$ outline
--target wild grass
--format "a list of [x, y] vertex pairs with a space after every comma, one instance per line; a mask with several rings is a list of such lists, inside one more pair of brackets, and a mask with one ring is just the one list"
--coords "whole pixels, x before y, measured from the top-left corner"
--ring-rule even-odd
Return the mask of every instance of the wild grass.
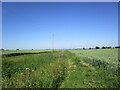
[[66, 69], [67, 71], [67, 57], [62, 53], [56, 52], [54, 53], [46, 53], [40, 54], [28, 55], [18, 56], [3, 58], [3, 70], [2, 74], [3, 80], [2, 79], [3, 84], [3, 88], [49, 88], [53, 87], [55, 88], [59, 86], [59, 85], [66, 76], [67, 74]]
[[[114, 67], [110, 65], [112, 64], [105, 61], [96, 59], [94, 59], [94, 60], [88, 56], [87, 58], [87, 55], [83, 55], [86, 57], [80, 56], [78, 56], [78, 50], [76, 51], [77, 53], [77, 57], [75, 51], [73, 51], [73, 58], [75, 59], [72, 59], [74, 63], [77, 66], [74, 68], [74, 72], [72, 72], [69, 78], [65, 83], [63, 87], [70, 87], [68, 86], [79, 88], [119, 88], [119, 82], [118, 69], [111, 69], [111, 67]], [[73, 84], [72, 81], [75, 80], [75, 81]], [[104, 52], [105, 54], [109, 54], [110, 53], [106, 53]], [[103, 53], [103, 51], [101, 50], [102, 52], [100, 53]], [[113, 51], [113, 53], [111, 55], [115, 53]], [[72, 51], [73, 50], [69, 51], [72, 52]], [[94, 53], [93, 56], [94, 58]], [[81, 52], [80, 50], [79, 52]], [[69, 82], [69, 86], [68, 84]], [[95, 53], [95, 50], [94, 51]], [[89, 54], [89, 51], [88, 52]]]
[[6, 54], [19, 53], [31, 53], [44, 52], [48, 52], [53, 50], [5, 50], [0, 52], [2, 52], [2, 55]]

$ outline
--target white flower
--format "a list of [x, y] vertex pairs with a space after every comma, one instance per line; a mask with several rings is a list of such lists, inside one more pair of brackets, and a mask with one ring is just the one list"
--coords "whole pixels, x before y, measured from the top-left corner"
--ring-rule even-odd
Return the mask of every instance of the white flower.
[[29, 68], [24, 68], [27, 70], [29, 70]]

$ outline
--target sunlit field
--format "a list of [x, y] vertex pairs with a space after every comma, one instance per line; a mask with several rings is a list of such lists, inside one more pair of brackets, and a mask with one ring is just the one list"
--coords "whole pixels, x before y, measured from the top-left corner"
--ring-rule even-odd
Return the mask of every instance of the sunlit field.
[[[117, 55], [118, 51], [117, 49], [94, 49], [88, 50], [90, 49], [86, 50], [62, 50], [50, 51], [45, 53], [29, 54], [14, 56], [7, 57], [7, 56], [2, 58], [2, 71], [3, 69], [2, 76], [2, 83], [3, 88], [118, 88], [119, 84], [118, 79], [118, 71], [117, 67], [118, 61]], [[24, 52], [17, 50], [21, 53], [23, 53], [26, 51], [22, 51]], [[29, 52], [38, 52], [33, 50]], [[13, 51], [14, 53], [17, 51]]]
[[70, 52], [74, 53], [79, 56], [91, 58], [91, 59], [95, 59], [107, 62], [113, 64], [113, 63], [116, 64], [118, 63], [118, 49], [90, 49], [86, 50], [71, 50]]
[[61, 81], [65, 78], [67, 74], [66, 70], [67, 70], [67, 59], [66, 55], [64, 55], [60, 52], [58, 52], [54, 53], [50, 52], [48, 53], [44, 53], [40, 54], [17, 56], [5, 58], [3, 58], [3, 76], [3, 87], [7, 87], [22, 88], [30, 87], [34, 88], [45, 87], [55, 87], [59, 86], [59, 81]]
[[1, 52], [3, 53], [1, 54], [5, 54], [18, 53], [36, 53], [41, 52], [45, 52], [48, 51], [46, 52], [51, 51], [53, 50], [6, 50]]
[[102, 63], [106, 63], [108, 65], [112, 65], [109, 67], [113, 68], [116, 68], [117, 70], [118, 66], [118, 49], [89, 49], [91, 50], [87, 49], [89, 50], [72, 50], [69, 52], [75, 53], [77, 56], [82, 57], [88, 58], [86, 60], [87, 62], [92, 61], [90, 62], [94, 63], [94, 61], [100, 61]]

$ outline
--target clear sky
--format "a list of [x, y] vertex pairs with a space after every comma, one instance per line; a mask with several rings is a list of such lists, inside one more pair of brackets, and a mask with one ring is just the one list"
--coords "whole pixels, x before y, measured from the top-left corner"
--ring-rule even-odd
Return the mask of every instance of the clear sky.
[[9, 3], [5, 2], [4, 1], [2, 10], [3, 10], [2, 16], [3, 20], [2, 24], [3, 26], [2, 36], [3, 48], [8, 49], [17, 49], [15, 48], [24, 49], [41, 49], [52, 48], [52, 32], [56, 33], [55, 34], [54, 39], [54, 47], [57, 48], [81, 48], [85, 47], [86, 48], [98, 46], [114, 46], [118, 45], [118, 3], [116, 2], [83, 2], [75, 2], [57, 2], [59, 3], [51, 2], [31, 2], [25, 3], [27, 2]]

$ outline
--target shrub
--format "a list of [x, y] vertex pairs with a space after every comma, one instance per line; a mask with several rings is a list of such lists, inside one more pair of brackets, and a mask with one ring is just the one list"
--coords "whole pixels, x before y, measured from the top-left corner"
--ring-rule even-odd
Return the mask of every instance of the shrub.
[[4, 49], [0, 49], [3, 51], [4, 51]]
[[116, 46], [115, 48], [120, 48], [120, 46]]
[[112, 47], [108, 47], [106, 48], [110, 48]]
[[102, 49], [103, 49], [107, 48], [103, 46]]
[[99, 49], [101, 47], [96, 46], [96, 49]]
[[82, 49], [85, 50], [85, 48]]

